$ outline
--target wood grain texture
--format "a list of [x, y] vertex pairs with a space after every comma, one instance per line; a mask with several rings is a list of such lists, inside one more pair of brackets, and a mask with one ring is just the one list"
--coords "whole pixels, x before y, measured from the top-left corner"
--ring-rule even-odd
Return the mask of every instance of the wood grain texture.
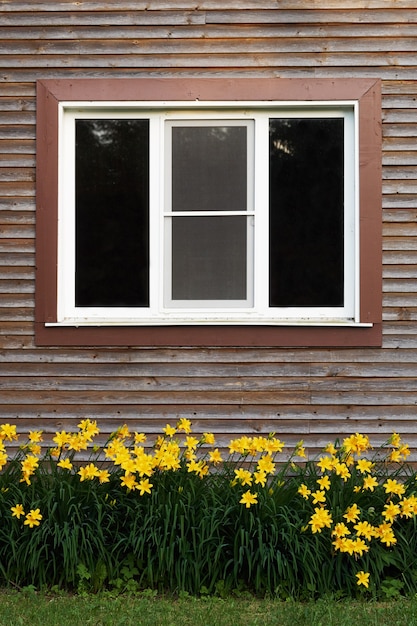
[[[192, 420], [198, 433], [212, 429], [223, 447], [233, 435], [275, 432], [291, 445], [302, 438], [314, 453], [331, 440], [356, 431], [368, 432], [375, 442], [383, 443], [395, 429], [410, 443], [417, 461], [417, 128], [417, 14], [415, 0], [250, 0], [180, 0], [44, 1], [0, 0], [0, 420], [16, 422], [21, 431], [42, 427], [51, 437], [56, 430], [74, 428], [83, 416], [97, 418], [107, 434], [124, 422], [153, 436], [168, 422], [183, 416]], [[34, 341], [36, 148], [35, 143], [35, 85], [38, 78], [126, 78], [139, 76], [172, 77], [251, 77], [382, 78], [383, 180], [383, 348], [306, 349], [252, 348], [107, 348], [36, 347]]]

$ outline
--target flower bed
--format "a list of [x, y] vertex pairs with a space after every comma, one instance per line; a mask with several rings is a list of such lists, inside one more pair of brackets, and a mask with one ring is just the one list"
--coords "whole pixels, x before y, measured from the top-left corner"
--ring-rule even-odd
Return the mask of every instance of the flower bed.
[[213, 433], [194, 436], [188, 419], [180, 419], [175, 426], [168, 424], [152, 447], [147, 444], [145, 434], [120, 427], [102, 447], [94, 443], [100, 432], [96, 422], [85, 418], [74, 433], [58, 432], [53, 438], [53, 447], [43, 452], [41, 431], [32, 431], [11, 460], [6, 449], [18, 439], [15, 425], [0, 425], [0, 584], [7, 585], [47, 587], [94, 591], [107, 588], [120, 592], [150, 588], [196, 594], [226, 594], [245, 590], [263, 595], [304, 599], [331, 593], [350, 597], [362, 593], [386, 597], [417, 592], [416, 485], [414, 472], [405, 464], [410, 450], [395, 432], [385, 445], [374, 451], [367, 436], [354, 434], [339, 443], [329, 444], [317, 460], [307, 460], [302, 441], [289, 451], [276, 436], [244, 437], [230, 441], [227, 457], [217, 448]]

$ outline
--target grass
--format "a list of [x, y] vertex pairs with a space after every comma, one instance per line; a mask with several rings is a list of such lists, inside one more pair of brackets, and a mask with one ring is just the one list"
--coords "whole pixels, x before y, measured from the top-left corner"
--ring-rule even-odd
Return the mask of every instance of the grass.
[[2, 592], [0, 596], [0, 626], [116, 626], [212, 626], [216, 624], [223, 626], [409, 626], [417, 625], [417, 599], [402, 599], [388, 603], [324, 600], [302, 603], [259, 600], [252, 598], [222, 598], [165, 597], [148, 594], [113, 597], [107, 594], [83, 596], [57, 595], [48, 595], [32, 593]]

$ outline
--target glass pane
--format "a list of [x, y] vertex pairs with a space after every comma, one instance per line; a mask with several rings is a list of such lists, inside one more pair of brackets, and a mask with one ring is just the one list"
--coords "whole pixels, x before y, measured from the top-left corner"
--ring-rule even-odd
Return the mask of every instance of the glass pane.
[[172, 126], [172, 211], [203, 211], [246, 210], [247, 196], [247, 127], [233, 126]]
[[342, 306], [344, 298], [344, 122], [341, 118], [313, 119], [270, 119], [270, 306]]
[[76, 120], [76, 264], [75, 301], [77, 306], [149, 306], [149, 228], [148, 224], [149, 166], [149, 120]]
[[228, 216], [202, 217], [177, 217], [172, 219], [172, 300], [246, 300], [247, 228], [247, 218], [243, 216]]

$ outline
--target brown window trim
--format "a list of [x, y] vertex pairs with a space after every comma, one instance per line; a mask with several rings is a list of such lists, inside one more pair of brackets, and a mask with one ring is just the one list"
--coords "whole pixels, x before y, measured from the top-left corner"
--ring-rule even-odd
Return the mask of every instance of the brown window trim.
[[[372, 79], [256, 79], [194, 78], [190, 79], [164, 78], [139, 78], [135, 79], [86, 79], [40, 80], [37, 84], [37, 184], [35, 340], [37, 345], [89, 346], [95, 345], [120, 346], [316, 346], [330, 347], [380, 346], [382, 339], [382, 238], [381, 196], [381, 95], [380, 82]], [[192, 101], [197, 99], [208, 101], [257, 101], [264, 100], [293, 101], [322, 101], [355, 100], [359, 101], [360, 224], [360, 323], [372, 323], [372, 327], [286, 326], [94, 326], [74, 327], [45, 326], [57, 321], [57, 222], [58, 200], [58, 106], [61, 101]]]

